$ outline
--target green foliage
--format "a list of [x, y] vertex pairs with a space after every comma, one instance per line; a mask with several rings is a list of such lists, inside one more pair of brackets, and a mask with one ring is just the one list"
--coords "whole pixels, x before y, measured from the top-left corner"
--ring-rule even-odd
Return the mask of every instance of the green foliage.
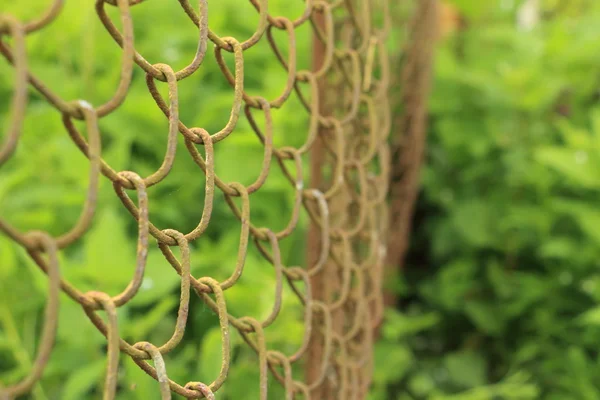
[[[373, 399], [442, 399], [446, 400], [525, 399], [600, 399], [598, 337], [600, 325], [599, 295], [600, 213], [597, 199], [600, 192], [600, 107], [598, 95], [600, 55], [595, 49], [600, 39], [600, 3], [591, 1], [541, 2], [541, 23], [530, 31], [519, 30], [514, 20], [520, 2], [453, 1], [466, 18], [468, 28], [441, 43], [438, 49], [428, 142], [428, 159], [422, 175], [423, 188], [419, 202], [409, 264], [400, 283], [400, 310], [390, 313], [378, 354], [381, 367], [390, 362], [391, 370], [377, 373]], [[402, 365], [389, 361], [388, 354], [396, 354]], [[432, 316], [425, 325], [424, 316]]]

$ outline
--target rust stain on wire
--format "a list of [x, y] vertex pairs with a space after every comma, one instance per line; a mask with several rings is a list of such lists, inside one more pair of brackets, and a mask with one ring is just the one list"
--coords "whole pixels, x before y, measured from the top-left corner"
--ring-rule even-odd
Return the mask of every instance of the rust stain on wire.
[[[320, 398], [319, 392], [333, 399], [365, 399], [372, 377], [373, 330], [382, 318], [382, 276], [388, 220], [386, 198], [388, 193], [390, 112], [388, 100], [389, 72], [385, 41], [390, 31], [389, 0], [304, 0], [304, 11], [294, 20], [269, 13], [269, 0], [249, 0], [257, 12], [259, 21], [255, 31], [246, 38], [220, 37], [210, 28], [208, 0], [199, 0], [199, 13], [185, 0], [172, 7], [181, 7], [198, 29], [197, 51], [188, 65], [177, 72], [169, 64], [151, 64], [136, 49], [130, 7], [152, 7], [151, 0], [95, 0], [96, 14], [122, 53], [119, 61], [120, 77], [112, 96], [97, 106], [83, 100], [65, 100], [58, 96], [28, 68], [27, 35], [50, 25], [61, 12], [64, 0], [53, 0], [43, 14], [28, 22], [0, 11], [0, 53], [16, 72], [8, 128], [0, 141], [0, 168], [11, 158], [22, 137], [29, 90], [36, 91], [61, 114], [65, 132], [90, 162], [87, 194], [79, 219], [71, 229], [56, 237], [41, 231], [24, 232], [0, 216], [0, 231], [23, 247], [49, 280], [44, 323], [35, 359], [28, 375], [19, 382], [0, 385], [0, 398], [25, 396], [41, 378], [52, 352], [58, 321], [60, 290], [82, 306], [82, 311], [107, 339], [106, 371], [103, 399], [114, 399], [118, 388], [119, 357], [126, 355], [158, 382], [156, 389], [163, 399], [170, 399], [172, 391], [188, 399], [213, 398], [225, 383], [231, 367], [230, 330], [237, 329], [258, 358], [260, 399], [267, 399], [267, 386], [276, 381], [285, 389], [285, 399]], [[132, 281], [119, 293], [83, 292], [61, 276], [58, 253], [83, 237], [93, 223], [98, 199], [98, 188], [101, 177], [112, 181], [115, 193], [138, 224], [137, 260], [131, 267]], [[169, 122], [165, 155], [160, 168], [145, 177], [133, 171], [116, 171], [102, 157], [102, 134], [97, 121], [118, 111], [128, 94], [135, 65], [145, 73], [148, 91]], [[164, 345], [142, 341], [132, 344], [120, 337], [117, 310], [135, 298], [143, 280], [149, 246], [155, 242], [181, 281], [180, 306], [171, 338]], [[180, 133], [206, 184], [202, 218], [190, 233], [156, 227], [149, 218], [147, 188], [161, 183], [171, 171]], [[169, 366], [162, 357], [180, 344], [186, 328], [191, 291], [215, 313], [220, 325], [222, 358], [219, 376], [211, 382], [195, 376], [179, 384], [168, 377]], [[221, 71], [234, 94], [230, 115], [217, 132], [187, 125], [179, 117], [178, 87], [201, 67], [211, 42]], [[193, 277], [190, 271], [190, 243], [201, 239], [211, 221], [216, 191], [222, 192], [232, 212], [241, 222], [238, 257], [229, 277], [221, 283], [209, 276]], [[225, 294], [243, 276], [245, 259], [251, 239], [272, 267], [276, 282], [272, 312], [263, 321], [248, 317], [229, 314]], [[213, 145], [234, 134], [242, 109], [264, 148], [262, 167], [255, 182], [247, 187], [237, 182], [226, 183], [215, 173]], [[293, 213], [285, 229], [278, 231], [251, 223], [251, 196], [262, 188], [275, 164], [280, 167], [295, 193]], [[244, 53], [261, 41], [267, 41], [288, 76], [278, 98], [268, 99], [247, 93], [244, 88]], [[289, 354], [270, 348], [264, 332], [282, 313], [282, 288], [286, 283], [304, 306], [304, 338], [300, 348]], [[271, 110], [281, 107], [292, 96], [297, 96], [311, 120], [302, 146], [278, 148], [273, 145], [273, 135], [281, 134], [272, 124]], [[320, 239], [315, 259], [305, 266], [284, 266], [279, 243], [296, 229], [301, 211], [308, 214]], [[296, 42], [298, 30], [307, 24], [323, 46], [322, 62], [312, 71], [298, 70]], [[303, 180], [302, 165], [317, 141], [323, 148], [323, 169], [330, 168], [332, 173], [316, 188]], [[313, 376], [297, 379], [314, 341], [318, 342], [320, 351]], [[326, 294], [312, 291], [311, 282], [320, 275], [334, 281]], [[288, 55], [284, 54], [273, 39], [275, 29], [287, 35]], [[106, 7], [117, 7], [120, 23], [116, 24], [108, 15]], [[225, 64], [223, 52], [232, 53], [235, 59], [233, 71]], [[82, 135], [73, 122], [78, 119], [86, 122], [87, 136]], [[259, 128], [252, 113], [264, 113], [265, 127]], [[324, 114], [320, 105], [328, 95], [335, 99]], [[156, 86], [167, 84], [168, 99], [162, 98]], [[127, 191], [137, 191], [137, 204], [132, 201]], [[284, 160], [291, 161], [296, 171], [289, 171]], [[179, 247], [179, 258], [170, 248]], [[300, 88], [309, 87], [308, 96]]]

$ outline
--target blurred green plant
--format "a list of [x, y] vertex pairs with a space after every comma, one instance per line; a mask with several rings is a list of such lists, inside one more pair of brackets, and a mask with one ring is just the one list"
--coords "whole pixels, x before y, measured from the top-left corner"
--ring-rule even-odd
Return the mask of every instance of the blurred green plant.
[[600, 356], [597, 339], [600, 332], [600, 213], [597, 199], [600, 192], [600, 54], [597, 50], [600, 39], [600, 4], [596, 1], [539, 1], [539, 23], [530, 30], [520, 29], [516, 22], [522, 1], [495, 1], [457, 0], [448, 2], [464, 17], [464, 27], [440, 44], [437, 55], [428, 144], [428, 161], [422, 175], [423, 184], [407, 267], [394, 289], [400, 294], [400, 309], [389, 311], [378, 353], [378, 368], [372, 399], [469, 399], [476, 400], [517, 399], [600, 399]]

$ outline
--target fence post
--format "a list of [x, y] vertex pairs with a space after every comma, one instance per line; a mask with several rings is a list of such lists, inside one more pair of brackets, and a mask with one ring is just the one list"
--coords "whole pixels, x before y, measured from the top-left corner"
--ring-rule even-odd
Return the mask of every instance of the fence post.
[[[319, 126], [317, 136], [311, 148], [310, 155], [310, 184], [312, 188], [322, 189], [324, 184], [323, 168], [325, 157], [325, 150], [322, 137], [324, 127]], [[306, 363], [306, 383], [316, 382], [320, 371], [320, 362], [323, 351], [323, 344], [319, 332], [313, 329], [311, 341], [308, 349]], [[307, 239], [307, 266], [315, 265], [319, 258], [322, 244], [319, 226], [311, 219]], [[324, 62], [325, 52], [325, 44], [318, 38], [317, 34], [313, 32], [312, 47], [312, 70], [317, 71]], [[310, 279], [312, 298], [320, 300], [324, 299], [324, 280], [322, 274], [316, 274]], [[320, 13], [314, 13], [314, 22], [317, 27], [324, 27], [324, 15]], [[318, 95], [321, 100], [325, 92], [324, 85], [325, 78], [318, 78]], [[322, 398], [322, 388], [320, 387], [311, 392], [311, 396]], [[312, 111], [323, 114], [324, 101], [319, 101], [320, 109]], [[321, 318], [318, 314], [315, 318]]]
[[[419, 0], [410, 22], [409, 33], [399, 85], [401, 89], [400, 102], [397, 106], [402, 106], [403, 110], [394, 120], [394, 142], [392, 146], [392, 159], [390, 192], [391, 196], [389, 236], [386, 266], [386, 274], [393, 279], [403, 266], [409, 243], [413, 212], [419, 189], [419, 178], [424, 156], [427, 125], [427, 105], [429, 96], [435, 43], [437, 39], [439, 22], [438, 9], [438, 0]], [[392, 292], [386, 291], [386, 305], [393, 305], [396, 299]]]

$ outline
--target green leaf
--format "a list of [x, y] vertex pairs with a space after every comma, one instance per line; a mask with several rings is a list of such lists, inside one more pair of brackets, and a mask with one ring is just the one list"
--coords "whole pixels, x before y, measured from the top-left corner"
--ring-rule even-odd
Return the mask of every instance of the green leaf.
[[105, 373], [106, 365], [106, 360], [101, 359], [90, 364], [84, 365], [72, 372], [64, 384], [64, 389], [62, 393], [61, 399], [68, 400], [77, 400], [90, 397], [90, 391], [97, 386], [99, 381], [101, 381]]
[[[123, 396], [120, 398], [129, 400], [130, 399], [143, 400], [156, 398], [158, 392], [159, 394], [159, 384], [136, 365], [128, 356], [122, 363], [125, 371], [125, 375], [121, 380], [122, 388], [119, 392]], [[169, 365], [167, 362], [167, 375], [169, 375]]]
[[440, 320], [440, 315], [435, 312], [413, 315], [406, 315], [391, 309], [386, 311], [386, 316], [385, 323], [383, 326], [383, 336], [388, 339], [397, 340], [407, 336], [413, 335], [417, 333], [428, 329], [436, 325]]
[[476, 0], [451, 0], [450, 3], [457, 7], [460, 11], [463, 14], [469, 18], [479, 18], [494, 5], [492, 1], [484, 2]]
[[504, 326], [504, 318], [501, 312], [495, 307], [480, 300], [478, 301], [470, 301], [466, 303], [464, 310], [474, 324], [482, 331], [488, 334], [496, 336], [501, 334]]
[[203, 381], [210, 381], [215, 379], [219, 374], [222, 357], [221, 347], [222, 339], [220, 327], [216, 327], [209, 330], [204, 337], [201, 348], [201, 362], [200, 366], [203, 377]]
[[492, 243], [494, 239], [494, 229], [495, 225], [493, 222], [495, 213], [497, 215], [497, 209], [492, 210], [489, 204], [482, 199], [470, 199], [460, 202], [455, 209], [452, 219], [456, 231], [464, 238], [468, 246], [483, 247]]
[[486, 363], [481, 354], [471, 350], [467, 350], [447, 355], [444, 359], [444, 365], [448, 372], [452, 381], [464, 388], [470, 388], [482, 385], [486, 382]]
[[595, 189], [600, 188], [600, 155], [595, 153], [591, 153], [586, 149], [571, 149], [547, 146], [538, 149], [535, 153], [536, 160], [550, 168], [555, 170], [569, 179], [569, 183], [573, 185], [580, 185], [586, 188]]
[[600, 243], [600, 209], [586, 202], [561, 198], [557, 198], [552, 202], [557, 211], [569, 215], [573, 217], [582, 230], [592, 239], [597, 243]]
[[124, 225], [125, 221], [125, 213], [118, 214], [113, 208], [104, 208], [95, 219], [95, 223], [87, 235], [84, 247], [85, 263], [73, 263], [68, 272], [79, 279], [91, 280], [95, 286], [101, 285], [119, 290], [123, 290], [132, 277], [136, 266], [136, 247], [126, 234]]
[[558, 259], [567, 260], [574, 254], [578, 251], [578, 246], [576, 241], [570, 238], [566, 237], [556, 237], [548, 240], [541, 244], [539, 252], [541, 257], [548, 258], [554, 258]]
[[374, 375], [374, 382], [381, 383], [397, 381], [402, 380], [407, 373], [411, 368], [414, 358], [410, 348], [406, 345], [388, 341], [377, 343], [375, 349], [375, 365], [385, 365], [385, 368], [376, 368]]
[[16, 255], [15, 246], [7, 237], [0, 235], [0, 248], [3, 249], [0, 253], [0, 279], [5, 280], [14, 272], [17, 267], [17, 259]]
[[173, 310], [178, 303], [178, 299], [174, 296], [162, 297], [162, 300], [158, 302], [146, 313], [141, 315], [142, 316], [132, 318], [131, 324], [126, 325], [131, 336], [140, 337], [147, 337], [153, 329], [157, 327], [162, 322], [168, 320], [167, 316], [171, 310]]
[[440, 306], [447, 310], [459, 310], [463, 307], [465, 299], [468, 293], [477, 287], [477, 283], [475, 279], [476, 267], [473, 260], [468, 259], [462, 260], [459, 259], [443, 266], [435, 281], [428, 281], [421, 287], [421, 291], [424, 296], [430, 299]]
[[507, 274], [507, 270], [497, 261], [493, 260], [487, 266], [486, 273], [487, 271], [487, 276], [495, 291], [498, 296], [505, 299], [510, 297], [514, 292], [513, 288], [514, 288]]
[[600, 306], [596, 306], [582, 313], [577, 317], [576, 321], [580, 324], [586, 326], [600, 326]]
[[[131, 304], [135, 306], [144, 306], [161, 301], [180, 286], [181, 278], [169, 263], [165, 259], [161, 251], [156, 248], [149, 249], [145, 272], [141, 287], [135, 297], [132, 299]], [[178, 257], [177, 251], [174, 250], [175, 257]], [[131, 273], [133, 277], [133, 269]]]
[[431, 376], [424, 372], [420, 372], [410, 378], [408, 384], [412, 392], [416, 395], [422, 398], [428, 398], [428, 396], [435, 388], [435, 383]]

